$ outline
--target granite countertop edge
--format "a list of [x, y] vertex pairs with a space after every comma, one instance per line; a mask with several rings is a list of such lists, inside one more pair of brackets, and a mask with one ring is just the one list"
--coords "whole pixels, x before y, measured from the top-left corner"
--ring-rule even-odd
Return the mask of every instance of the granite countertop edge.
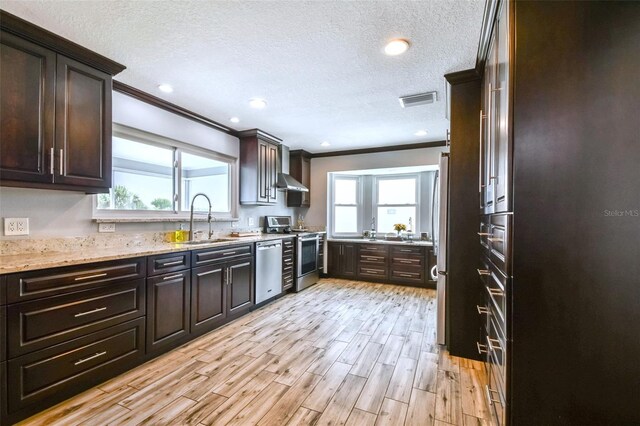
[[426, 246], [430, 247], [434, 244], [430, 241], [415, 240], [412, 242], [403, 241], [385, 240], [374, 240], [354, 238], [328, 238], [327, 241], [332, 242], [348, 242], [364, 244], [379, 244], [398, 245], [407, 246], [405, 245]]

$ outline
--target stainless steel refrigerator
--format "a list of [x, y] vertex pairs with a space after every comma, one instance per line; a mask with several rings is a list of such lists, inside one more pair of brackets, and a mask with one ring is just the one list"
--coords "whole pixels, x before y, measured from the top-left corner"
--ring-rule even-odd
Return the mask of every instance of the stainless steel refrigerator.
[[437, 258], [436, 270], [437, 274], [437, 327], [436, 331], [437, 343], [441, 345], [446, 345], [446, 297], [447, 275], [447, 249], [448, 209], [449, 153], [442, 153], [439, 163], [439, 169], [435, 177], [432, 207], [433, 232], [434, 252]]

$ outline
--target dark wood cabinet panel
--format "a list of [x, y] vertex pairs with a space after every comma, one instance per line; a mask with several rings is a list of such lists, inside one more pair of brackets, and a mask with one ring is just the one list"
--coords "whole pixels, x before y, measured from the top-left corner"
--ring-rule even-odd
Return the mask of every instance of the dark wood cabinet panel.
[[278, 193], [276, 185], [279, 168], [279, 162], [280, 140], [257, 129], [239, 132], [240, 140], [240, 203], [247, 205], [273, 205], [278, 203]]
[[226, 271], [224, 263], [218, 263], [193, 269], [191, 273], [191, 314], [190, 330], [192, 334], [200, 334], [211, 330], [222, 323], [227, 318], [226, 283]]
[[35, 350], [41, 349], [120, 323], [145, 315], [145, 291], [144, 278], [86, 291], [78, 292], [10, 305], [7, 312], [9, 358], [13, 358]]
[[345, 278], [356, 278], [358, 271], [358, 261], [357, 256], [358, 248], [357, 243], [329, 242], [328, 251], [329, 249], [329, 273], [332, 277]]
[[192, 252], [192, 267], [200, 266], [216, 262], [231, 260], [253, 254], [253, 244], [244, 244], [242, 245], [238, 245], [198, 250]]
[[0, 362], [7, 359], [7, 315], [6, 306], [0, 306]]
[[109, 188], [111, 184], [111, 135], [112, 131], [111, 108], [112, 79], [110, 75], [94, 69], [71, 59], [58, 55], [57, 62], [56, 89], [56, 153], [59, 163], [54, 180], [57, 183], [83, 186]]
[[253, 305], [254, 301], [253, 258], [246, 258], [243, 260], [239, 260], [228, 264], [229, 276], [228, 287], [228, 315], [237, 315], [248, 311]]
[[191, 267], [191, 251], [186, 251], [184, 252], [173, 253], [151, 256], [147, 257], [147, 275], [152, 276], [187, 269]]
[[51, 405], [102, 381], [131, 367], [144, 356], [144, 342], [145, 328], [144, 319], [140, 318], [74, 340], [25, 355], [8, 361], [8, 387], [13, 390], [8, 396], [8, 409], [10, 414], [30, 406], [41, 404]]
[[147, 353], [166, 350], [183, 341], [189, 335], [191, 295], [190, 271], [176, 272], [147, 279]]
[[52, 172], [51, 166], [54, 132], [55, 73], [56, 65], [56, 56], [54, 52], [3, 31], [0, 34], [0, 49], [2, 68], [0, 76], [0, 180], [10, 180], [34, 182], [52, 182]]
[[7, 297], [8, 303], [19, 302], [44, 297], [90, 289], [125, 280], [131, 280], [145, 277], [146, 261], [143, 257], [81, 265], [11, 274], [7, 276]]
[[310, 207], [311, 181], [311, 154], [302, 150], [297, 150], [295, 151], [290, 151], [290, 175], [310, 190], [306, 192], [290, 191], [287, 194], [287, 205], [290, 207]]

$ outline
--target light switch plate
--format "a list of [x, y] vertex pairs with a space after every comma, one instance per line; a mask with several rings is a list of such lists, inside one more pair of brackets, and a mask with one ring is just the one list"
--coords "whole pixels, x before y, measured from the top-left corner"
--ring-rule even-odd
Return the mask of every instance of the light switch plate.
[[252, 217], [248, 217], [247, 221], [248, 223], [246, 224], [250, 227], [253, 227], [255, 225], [254, 218]]
[[8, 236], [13, 235], [29, 235], [29, 218], [4, 218], [4, 235]]
[[99, 223], [98, 232], [103, 233], [111, 233], [115, 232], [116, 227], [116, 223]]

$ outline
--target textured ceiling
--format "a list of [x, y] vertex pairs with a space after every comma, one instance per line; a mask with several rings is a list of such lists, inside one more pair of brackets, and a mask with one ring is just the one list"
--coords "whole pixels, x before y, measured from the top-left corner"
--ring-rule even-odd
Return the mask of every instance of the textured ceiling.
[[[281, 138], [293, 148], [303, 148], [313, 152], [413, 143], [444, 139], [446, 130], [443, 73], [473, 68], [485, 1], [153, 1], [3, 1], [3, 9], [128, 66], [116, 79], [240, 130], [256, 127]], [[400, 108], [398, 96], [436, 90], [439, 101], [435, 104], [407, 109]], [[391, 58], [381, 52], [387, 40], [399, 37], [409, 39], [412, 47], [403, 55]], [[266, 99], [269, 105], [263, 110], [252, 110], [247, 101], [254, 96]], [[159, 83], [170, 83], [176, 89], [171, 95], [156, 90]], [[228, 123], [231, 116], [240, 116], [240, 124]], [[413, 134], [422, 128], [429, 133], [419, 138]], [[319, 147], [322, 141], [331, 142], [330, 148]]]

